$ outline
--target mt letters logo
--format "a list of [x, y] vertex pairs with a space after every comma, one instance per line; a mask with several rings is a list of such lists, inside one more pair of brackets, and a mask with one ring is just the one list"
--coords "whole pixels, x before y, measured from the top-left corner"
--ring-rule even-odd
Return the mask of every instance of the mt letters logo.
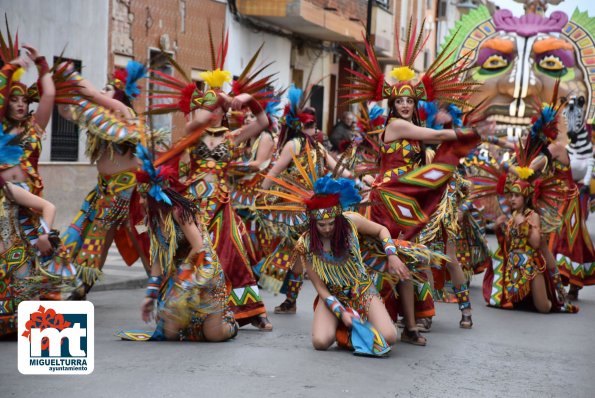
[[90, 374], [94, 367], [94, 308], [92, 303], [87, 301], [26, 301], [20, 303], [18, 309], [18, 369], [23, 374]]

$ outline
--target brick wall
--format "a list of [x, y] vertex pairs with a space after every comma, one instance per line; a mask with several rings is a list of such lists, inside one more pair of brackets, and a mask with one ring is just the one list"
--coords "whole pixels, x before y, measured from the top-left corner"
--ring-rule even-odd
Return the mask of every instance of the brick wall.
[[[225, 26], [225, 18], [226, 4], [210, 0], [112, 0], [111, 8], [111, 24], [112, 46], [110, 56], [110, 70], [113, 70], [114, 52], [125, 55], [129, 53], [137, 60], [141, 62], [147, 62], [149, 55], [149, 48], [159, 48], [160, 38], [165, 34], [169, 35], [170, 51], [174, 51], [174, 58], [189, 77], [192, 68], [205, 70], [211, 68], [207, 21], [210, 21], [215, 39], [215, 46], [218, 46]], [[183, 128], [185, 122], [182, 115], [175, 115], [173, 119], [173, 125], [175, 129]], [[146, 100], [144, 94], [134, 102], [137, 111], [145, 110]], [[127, 42], [124, 37], [120, 37], [116, 40], [113, 36], [125, 36], [128, 31], [132, 48], [128, 51], [125, 46]], [[175, 77], [181, 77], [175, 72]]]

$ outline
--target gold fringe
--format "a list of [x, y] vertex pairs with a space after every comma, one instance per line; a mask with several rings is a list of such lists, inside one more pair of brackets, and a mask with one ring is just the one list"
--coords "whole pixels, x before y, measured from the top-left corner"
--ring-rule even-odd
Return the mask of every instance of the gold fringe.
[[88, 285], [92, 285], [103, 278], [103, 273], [100, 269], [92, 267], [82, 266], [77, 266], [77, 277], [84, 283]]

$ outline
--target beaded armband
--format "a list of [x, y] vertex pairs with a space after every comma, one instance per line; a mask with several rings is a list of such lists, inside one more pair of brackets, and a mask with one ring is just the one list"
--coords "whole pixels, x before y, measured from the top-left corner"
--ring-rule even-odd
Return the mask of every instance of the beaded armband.
[[388, 237], [389, 238], [384, 238], [382, 241], [384, 252], [385, 252], [387, 256], [394, 255], [397, 253], [396, 247], [392, 238]]
[[146, 293], [146, 297], [150, 298], [155, 299], [158, 297], [159, 292], [162, 281], [162, 276], [151, 276], [148, 280]]
[[346, 310], [345, 308], [338, 299], [334, 296], [330, 296], [325, 299], [325, 302], [327, 306], [335, 315], [338, 319], [341, 319], [342, 313]]

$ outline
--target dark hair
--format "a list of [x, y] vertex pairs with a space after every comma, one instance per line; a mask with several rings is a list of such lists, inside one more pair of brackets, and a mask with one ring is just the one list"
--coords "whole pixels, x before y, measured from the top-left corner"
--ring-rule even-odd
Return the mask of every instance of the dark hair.
[[131, 102], [129, 98], [126, 94], [125, 91], [120, 89], [114, 88], [114, 94], [113, 98], [119, 101], [128, 107], [132, 109], [133, 109], [132, 103]]
[[[334, 232], [331, 241], [331, 247], [332, 253], [335, 258], [342, 258], [349, 253], [350, 249], [349, 235], [350, 231], [350, 226], [348, 221], [343, 214], [339, 214], [335, 219]], [[316, 219], [311, 218], [309, 227], [311, 248], [309, 249], [314, 253], [318, 255], [323, 255], [323, 246], [317, 226]]]
[[[385, 129], [389, 122], [392, 117], [403, 119], [396, 110], [395, 107], [396, 98], [391, 98], [388, 103], [389, 107], [389, 113], [386, 119], [385, 124]], [[414, 99], [413, 113], [411, 122], [417, 126], [421, 126], [421, 119], [420, 119], [417, 107], [417, 100]], [[420, 155], [420, 164], [425, 166], [426, 160], [426, 145], [423, 141], [419, 141], [421, 150]]]

